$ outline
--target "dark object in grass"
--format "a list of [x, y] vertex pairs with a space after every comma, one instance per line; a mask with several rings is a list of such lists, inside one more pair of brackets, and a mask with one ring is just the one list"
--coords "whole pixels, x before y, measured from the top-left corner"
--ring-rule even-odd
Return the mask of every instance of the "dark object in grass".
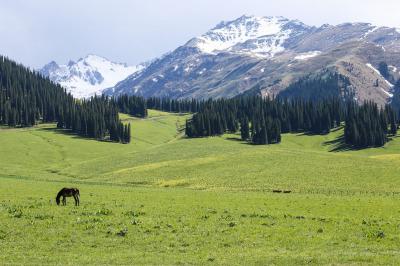
[[385, 237], [385, 233], [382, 231], [378, 231], [377, 236], [377, 238], [384, 238]]
[[129, 229], [125, 228], [116, 233], [116, 235], [123, 237], [125, 237], [127, 235], [128, 231], [128, 230]]
[[275, 189], [274, 191], [273, 189], [273, 193], [281, 193], [288, 194], [292, 192], [291, 190], [279, 190]]
[[60, 205], [60, 199], [62, 196], [62, 205], [66, 206], [66, 197], [73, 197], [75, 201], [75, 206], [79, 206], [80, 202], [79, 198], [80, 196], [79, 190], [76, 188], [62, 188], [58, 193], [56, 197], [56, 201], [57, 205]]

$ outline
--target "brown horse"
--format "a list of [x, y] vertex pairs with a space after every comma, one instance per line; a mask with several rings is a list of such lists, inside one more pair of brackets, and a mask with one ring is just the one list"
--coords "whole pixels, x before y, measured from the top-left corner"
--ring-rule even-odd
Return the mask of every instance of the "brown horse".
[[79, 206], [79, 200], [80, 194], [78, 189], [76, 188], [64, 188], [60, 190], [56, 197], [56, 201], [58, 206], [60, 203], [60, 198], [63, 197], [62, 202], [65, 207], [66, 204], [66, 197], [74, 197], [75, 202], [75, 206]]

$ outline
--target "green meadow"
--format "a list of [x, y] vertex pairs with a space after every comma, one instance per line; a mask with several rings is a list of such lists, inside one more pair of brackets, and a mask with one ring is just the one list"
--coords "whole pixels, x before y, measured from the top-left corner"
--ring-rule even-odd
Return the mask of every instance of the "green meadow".
[[[187, 115], [170, 114], [151, 110], [147, 119], [139, 119], [121, 115], [125, 123], [132, 123], [132, 142], [125, 145], [84, 139], [57, 129], [52, 123], [27, 129], [0, 128], [0, 265], [61, 264], [73, 265], [136, 264], [165, 265], [187, 264], [262, 265], [268, 264], [289, 265], [315, 264], [400, 265], [400, 139], [395, 138], [382, 148], [359, 150], [349, 150], [339, 142], [344, 130], [340, 128], [323, 137], [300, 134], [284, 134], [280, 145], [254, 146], [241, 141], [239, 135], [229, 134], [219, 137], [192, 139], [185, 138], [183, 132]], [[81, 194], [81, 206], [75, 208], [72, 198], [68, 198], [66, 207], [56, 205], [55, 196], [62, 187], [79, 187]], [[288, 190], [288, 194], [274, 193], [273, 190]]]

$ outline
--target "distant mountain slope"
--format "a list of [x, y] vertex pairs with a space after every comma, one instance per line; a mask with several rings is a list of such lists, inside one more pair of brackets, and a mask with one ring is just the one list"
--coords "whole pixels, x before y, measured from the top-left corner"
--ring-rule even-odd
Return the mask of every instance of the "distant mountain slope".
[[232, 21], [221, 23], [203, 35], [192, 39], [182, 46], [153, 62], [142, 71], [130, 76], [105, 92], [110, 95], [127, 93], [145, 96], [184, 98], [232, 97], [250, 91], [266, 95], [276, 95], [293, 83], [309, 74], [327, 70], [341, 74], [349, 79], [356, 99], [360, 101], [372, 99], [381, 104], [390, 101], [393, 88], [380, 74], [374, 71], [383, 60], [390, 65], [391, 74], [395, 80], [399, 77], [400, 61], [400, 33], [396, 28], [378, 27], [365, 23], [346, 23], [335, 26], [327, 25], [312, 27], [296, 20], [291, 20], [281, 17], [262, 17], [244, 16]]
[[285, 50], [284, 44], [288, 40], [300, 36], [312, 29], [312, 28], [298, 21], [291, 21], [282, 17], [252, 17], [244, 16], [232, 22], [222, 22], [213, 29], [201, 36], [193, 39], [186, 44], [186, 46], [198, 48], [203, 53], [217, 54], [218, 52], [229, 51], [233, 53], [245, 54], [269, 58], [273, 57], [276, 54]]
[[70, 61], [67, 65], [59, 65], [53, 61], [43, 67], [40, 71], [40, 73], [55, 82], [66, 88], [69, 93], [70, 91], [75, 98], [85, 98], [97, 94], [101, 94], [105, 89], [113, 86], [130, 75], [143, 69], [144, 65], [134, 66], [127, 66], [126, 64], [114, 63], [102, 57], [94, 55], [89, 55], [84, 58], [79, 59], [77, 62]]

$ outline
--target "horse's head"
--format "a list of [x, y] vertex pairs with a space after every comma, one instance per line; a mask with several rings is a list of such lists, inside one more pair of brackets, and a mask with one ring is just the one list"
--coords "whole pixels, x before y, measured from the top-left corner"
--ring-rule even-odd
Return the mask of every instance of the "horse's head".
[[60, 203], [60, 198], [58, 197], [57, 196], [56, 201], [57, 205], [61, 204]]

